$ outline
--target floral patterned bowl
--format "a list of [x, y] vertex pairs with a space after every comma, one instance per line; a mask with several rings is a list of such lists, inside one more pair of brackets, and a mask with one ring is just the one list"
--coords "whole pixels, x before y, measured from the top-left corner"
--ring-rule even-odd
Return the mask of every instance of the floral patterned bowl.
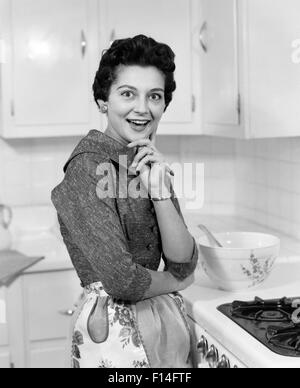
[[239, 291], [254, 287], [264, 282], [271, 272], [279, 254], [280, 246], [280, 242], [279, 238], [268, 234], [248, 232], [229, 232], [225, 233], [217, 233], [213, 235], [218, 239], [223, 247], [212, 247], [205, 235], [201, 236], [199, 240], [199, 247], [200, 259], [202, 267], [208, 276], [218, 288], [228, 291]]

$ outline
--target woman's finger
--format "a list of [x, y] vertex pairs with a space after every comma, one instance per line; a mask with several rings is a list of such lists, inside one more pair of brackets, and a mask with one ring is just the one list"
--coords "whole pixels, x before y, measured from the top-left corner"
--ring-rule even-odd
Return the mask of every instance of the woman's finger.
[[152, 155], [154, 154], [154, 150], [149, 148], [150, 147], [141, 147], [139, 152], [136, 155], [131, 166], [133, 168], [135, 168], [138, 164], [141, 159], [145, 156], [148, 155]]
[[146, 156], [139, 162], [137, 168], [136, 166], [136, 171], [140, 171], [143, 167], [145, 165], [150, 162], [150, 163], [154, 163], [157, 162], [157, 157], [154, 155], [149, 155], [147, 156]]
[[139, 146], [153, 146], [153, 145], [150, 139], [142, 139], [138, 140], [128, 144], [127, 147], [129, 148], [133, 148]]

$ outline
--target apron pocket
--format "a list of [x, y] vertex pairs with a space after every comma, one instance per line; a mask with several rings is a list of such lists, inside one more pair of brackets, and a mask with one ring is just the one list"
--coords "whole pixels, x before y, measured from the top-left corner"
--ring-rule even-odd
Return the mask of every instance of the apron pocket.
[[108, 300], [109, 296], [102, 297], [98, 296], [88, 318], [87, 327], [88, 333], [92, 341], [98, 344], [106, 341], [108, 337], [109, 333], [109, 329], [108, 306]]

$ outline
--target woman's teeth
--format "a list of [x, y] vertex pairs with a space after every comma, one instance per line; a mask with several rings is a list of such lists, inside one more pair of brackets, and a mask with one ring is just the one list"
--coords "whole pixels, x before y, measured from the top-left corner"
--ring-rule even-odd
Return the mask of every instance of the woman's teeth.
[[150, 122], [149, 120], [127, 120], [127, 121], [131, 126], [139, 128], [147, 126]]

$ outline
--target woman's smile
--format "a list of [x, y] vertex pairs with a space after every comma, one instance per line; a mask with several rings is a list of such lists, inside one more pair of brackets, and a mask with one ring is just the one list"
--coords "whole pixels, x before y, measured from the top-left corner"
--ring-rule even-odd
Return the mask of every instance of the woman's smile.
[[150, 125], [152, 120], [147, 120], [133, 119], [128, 119], [126, 120], [132, 130], [139, 132], [141, 132], [147, 130], [148, 126]]

